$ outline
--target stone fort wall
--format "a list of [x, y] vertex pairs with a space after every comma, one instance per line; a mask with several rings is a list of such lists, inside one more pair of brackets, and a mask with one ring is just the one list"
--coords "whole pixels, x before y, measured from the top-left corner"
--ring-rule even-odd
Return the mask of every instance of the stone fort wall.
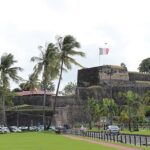
[[78, 71], [78, 82], [77, 80], [78, 87], [87, 87], [97, 85], [99, 85], [103, 82], [115, 81], [117, 82], [119, 81], [124, 82], [141, 81], [150, 81], [150, 74], [141, 73], [135, 72], [128, 72], [126, 68], [120, 66], [104, 65], [106, 66], [101, 66], [97, 67], [89, 68], [82, 69]]

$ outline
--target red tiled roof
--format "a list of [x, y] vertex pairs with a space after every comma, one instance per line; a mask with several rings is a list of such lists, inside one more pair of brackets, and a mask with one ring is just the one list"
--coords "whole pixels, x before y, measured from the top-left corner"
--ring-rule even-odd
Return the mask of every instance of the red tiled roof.
[[[16, 92], [17, 96], [22, 96], [35, 95], [44, 95], [44, 91], [40, 91], [36, 90], [38, 91], [28, 91]], [[52, 96], [56, 95], [50, 92], [46, 91], [46, 95]]]

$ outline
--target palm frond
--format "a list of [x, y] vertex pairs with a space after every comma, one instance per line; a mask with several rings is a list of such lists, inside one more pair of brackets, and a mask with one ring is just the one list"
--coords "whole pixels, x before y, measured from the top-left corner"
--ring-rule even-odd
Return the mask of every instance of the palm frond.
[[68, 61], [69, 62], [73, 64], [83, 68], [84, 67], [80, 64], [74, 59], [68, 56], [66, 58]]
[[34, 56], [36, 57], [32, 57], [31, 60], [32, 62], [36, 62], [34, 61], [38, 62], [44, 60], [42, 58], [38, 57]]
[[85, 53], [80, 51], [72, 50], [70, 50], [68, 54], [69, 55], [74, 56], [78, 56], [85, 57]]
[[18, 61], [14, 60], [14, 56], [13, 55], [9, 53], [10, 54], [4, 53], [6, 54], [2, 55], [1, 59], [1, 63], [0, 67], [1, 65], [0, 69], [2, 78], [3, 86], [4, 87], [9, 87], [9, 79], [11, 79], [16, 82], [18, 82], [18, 81], [23, 79], [17, 75], [18, 73], [18, 71], [22, 71], [23, 69], [20, 67], [10, 67], [15, 63]]
[[14, 60], [14, 56], [13, 55], [9, 53], [9, 54], [6, 53], [2, 55], [1, 60], [1, 64], [3, 68], [8, 68], [13, 65], [13, 64], [17, 62], [18, 61]]

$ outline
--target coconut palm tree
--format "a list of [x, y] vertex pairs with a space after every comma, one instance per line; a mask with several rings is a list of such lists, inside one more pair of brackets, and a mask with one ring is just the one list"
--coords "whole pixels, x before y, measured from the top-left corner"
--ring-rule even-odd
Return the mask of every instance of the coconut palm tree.
[[31, 60], [33, 62], [37, 62], [37, 63], [34, 68], [34, 73], [32, 73], [36, 76], [35, 77], [41, 74], [42, 74], [42, 82], [44, 86], [43, 88], [44, 90], [43, 107], [43, 122], [45, 130], [46, 128], [45, 111], [46, 95], [46, 87], [47, 83], [51, 81], [52, 80], [57, 77], [59, 71], [58, 67], [59, 69], [58, 58], [57, 60], [58, 56], [58, 50], [56, 46], [55, 48], [55, 45], [51, 43], [50, 42], [46, 48], [44, 48], [41, 46], [39, 46], [39, 49], [41, 53], [40, 57], [32, 57]]
[[59, 57], [60, 67], [60, 71], [59, 76], [58, 83], [56, 91], [55, 100], [54, 98], [53, 113], [52, 118], [51, 118], [49, 126], [50, 126], [53, 118], [53, 114], [54, 116], [56, 106], [57, 98], [59, 91], [60, 84], [61, 82], [63, 69], [69, 70], [72, 69], [72, 64], [82, 67], [84, 67], [78, 63], [73, 57], [74, 56], [79, 56], [84, 57], [85, 55], [85, 53], [80, 51], [77, 51], [76, 48], [80, 48], [80, 43], [76, 41], [76, 40], [73, 36], [69, 35], [67, 35], [63, 37], [58, 36], [56, 39], [57, 40], [57, 44], [56, 45], [59, 51]]
[[22, 71], [23, 69], [20, 67], [11, 67], [18, 61], [14, 60], [14, 56], [10, 53], [8, 54], [6, 53], [2, 55], [0, 61], [1, 61], [0, 64], [0, 81], [2, 82], [0, 82], [2, 89], [3, 94], [2, 95], [3, 111], [3, 124], [6, 125], [6, 121], [5, 106], [5, 91], [9, 88], [10, 84], [9, 82], [10, 80], [11, 79], [17, 83], [21, 80], [23, 79], [17, 75], [18, 73], [18, 71]]

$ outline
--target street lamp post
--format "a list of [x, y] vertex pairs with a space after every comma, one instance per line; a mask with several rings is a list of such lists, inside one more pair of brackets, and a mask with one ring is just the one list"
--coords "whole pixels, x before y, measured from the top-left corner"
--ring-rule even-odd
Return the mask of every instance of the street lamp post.
[[111, 100], [109, 108], [110, 114], [110, 122], [111, 126], [113, 121], [111, 120], [113, 120], [112, 117], [113, 119], [112, 108], [112, 75], [117, 72], [111, 68], [113, 67], [110, 66], [109, 70], [105, 71], [105, 73], [109, 75], [110, 91], [110, 100]]

